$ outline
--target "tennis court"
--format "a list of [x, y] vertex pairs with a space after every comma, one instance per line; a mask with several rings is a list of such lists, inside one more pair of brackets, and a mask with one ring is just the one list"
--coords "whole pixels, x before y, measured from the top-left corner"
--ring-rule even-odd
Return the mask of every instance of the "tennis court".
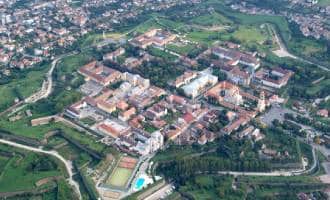
[[107, 181], [107, 184], [114, 186], [120, 187], [124, 187], [128, 181], [132, 174], [133, 170], [133, 169], [124, 168], [120, 167], [117, 167], [113, 172]]

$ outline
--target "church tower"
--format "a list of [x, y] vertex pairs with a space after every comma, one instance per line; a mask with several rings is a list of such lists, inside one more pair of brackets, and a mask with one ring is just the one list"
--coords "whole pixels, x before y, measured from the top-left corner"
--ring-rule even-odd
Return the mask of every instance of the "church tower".
[[257, 108], [259, 112], [263, 112], [265, 109], [266, 108], [265, 95], [264, 91], [261, 91], [260, 96], [258, 102]]

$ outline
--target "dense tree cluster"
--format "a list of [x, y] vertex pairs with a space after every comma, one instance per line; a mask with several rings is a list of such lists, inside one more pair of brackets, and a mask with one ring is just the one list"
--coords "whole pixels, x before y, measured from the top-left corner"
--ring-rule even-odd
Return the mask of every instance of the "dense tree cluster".
[[199, 174], [215, 174], [219, 171], [269, 171], [271, 168], [271, 163], [268, 161], [259, 159], [258, 152], [259, 145], [254, 147], [249, 140], [235, 140], [230, 137], [224, 137], [217, 141], [216, 149], [212, 151], [208, 150], [208, 151], [201, 154], [192, 154], [192, 155], [183, 157], [181, 156], [172, 157], [172, 159], [167, 159], [163, 161], [160, 161], [157, 169], [158, 173], [163, 174], [167, 177], [173, 179], [180, 182], [185, 180], [191, 176]]
[[162, 87], [167, 87], [167, 85], [168, 81], [173, 79], [183, 73], [183, 68], [176, 67], [174, 63], [163, 60], [157, 60], [159, 59], [155, 60], [151, 60], [149, 63], [145, 63], [138, 69], [140, 73], [140, 74], [146, 78], [150, 79], [151, 83], [157, 86]]
[[287, 114], [286, 113], [285, 118], [296, 122], [301, 124], [313, 127], [317, 130], [321, 131], [322, 132], [326, 133], [330, 130], [330, 126], [327, 124], [325, 124], [315, 120], [316, 119], [311, 119], [300, 115], [294, 116], [291, 114]]
[[49, 158], [50, 157], [42, 156], [41, 157], [33, 156], [35, 157], [33, 161], [29, 163], [30, 164], [26, 167], [26, 171], [30, 172], [34, 172], [47, 171], [56, 170], [57, 168], [57, 167], [56, 163]]

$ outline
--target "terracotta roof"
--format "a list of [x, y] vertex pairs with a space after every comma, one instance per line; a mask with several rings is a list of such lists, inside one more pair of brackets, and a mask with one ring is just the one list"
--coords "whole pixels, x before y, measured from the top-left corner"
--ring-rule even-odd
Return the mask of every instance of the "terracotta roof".
[[186, 123], [191, 123], [195, 118], [194, 117], [191, 113], [187, 112], [188, 113], [184, 114], [182, 118], [184, 119]]

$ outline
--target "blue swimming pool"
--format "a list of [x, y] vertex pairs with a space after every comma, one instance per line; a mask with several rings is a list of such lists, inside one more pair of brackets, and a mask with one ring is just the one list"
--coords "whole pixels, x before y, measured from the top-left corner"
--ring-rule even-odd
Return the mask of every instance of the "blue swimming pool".
[[145, 180], [144, 178], [138, 178], [135, 184], [135, 189], [138, 190], [139, 190], [143, 187]]

